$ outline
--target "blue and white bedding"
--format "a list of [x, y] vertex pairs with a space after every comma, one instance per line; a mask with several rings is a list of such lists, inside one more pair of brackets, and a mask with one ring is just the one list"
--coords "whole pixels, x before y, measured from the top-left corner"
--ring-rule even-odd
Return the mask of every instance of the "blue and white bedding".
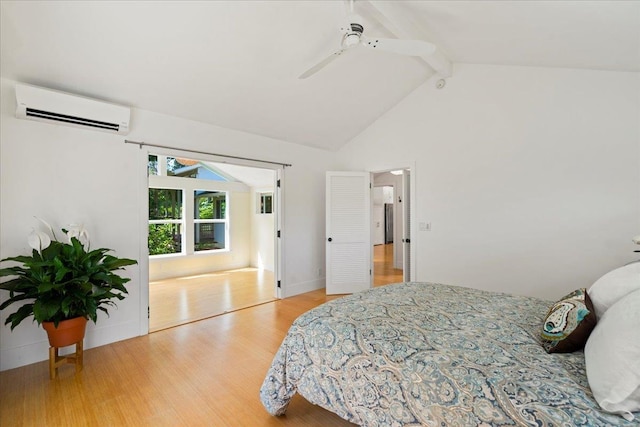
[[551, 302], [539, 299], [431, 283], [405, 283], [385, 286], [341, 298], [322, 305], [302, 315], [294, 322], [277, 353], [261, 388], [261, 401], [272, 415], [283, 415], [291, 398], [297, 392], [309, 401], [361, 426], [602, 426], [635, 425], [618, 416], [603, 412], [594, 400], [587, 381], [583, 351], [566, 354], [549, 354], [541, 347], [540, 327]]

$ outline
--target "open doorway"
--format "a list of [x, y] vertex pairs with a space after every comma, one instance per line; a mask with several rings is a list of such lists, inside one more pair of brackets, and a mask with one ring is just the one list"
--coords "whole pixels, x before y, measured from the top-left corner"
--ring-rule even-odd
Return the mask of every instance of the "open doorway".
[[382, 286], [388, 284], [402, 282], [406, 276], [404, 262], [407, 240], [404, 236], [407, 228], [405, 209], [408, 209], [408, 199], [404, 201], [404, 174], [409, 172], [403, 170], [373, 173], [373, 179], [372, 227], [373, 233], [373, 286]]
[[152, 332], [274, 300], [277, 296], [276, 281], [276, 171], [272, 170], [161, 154], [149, 153], [148, 169], [149, 327]]

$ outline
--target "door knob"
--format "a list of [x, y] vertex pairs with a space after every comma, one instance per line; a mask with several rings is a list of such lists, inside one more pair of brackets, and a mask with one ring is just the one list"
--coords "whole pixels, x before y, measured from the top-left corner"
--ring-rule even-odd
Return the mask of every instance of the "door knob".
[[330, 236], [328, 239], [329, 242], [332, 242], [332, 238]]

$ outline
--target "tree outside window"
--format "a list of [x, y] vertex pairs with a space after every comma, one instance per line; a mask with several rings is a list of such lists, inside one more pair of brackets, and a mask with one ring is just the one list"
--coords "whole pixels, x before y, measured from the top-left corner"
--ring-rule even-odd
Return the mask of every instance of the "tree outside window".
[[149, 188], [149, 232], [148, 243], [150, 255], [157, 255], [178, 253], [182, 252], [183, 192], [179, 189], [169, 189]]

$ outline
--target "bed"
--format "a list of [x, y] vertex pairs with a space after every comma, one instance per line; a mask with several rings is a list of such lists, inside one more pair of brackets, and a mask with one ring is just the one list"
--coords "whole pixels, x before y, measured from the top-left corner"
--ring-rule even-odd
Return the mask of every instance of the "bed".
[[411, 282], [384, 286], [344, 297], [324, 304], [302, 315], [294, 322], [273, 360], [260, 391], [262, 403], [271, 415], [283, 415], [295, 393], [353, 423], [363, 426], [628, 426], [639, 424], [602, 410], [594, 399], [587, 378], [583, 351], [548, 354], [541, 345], [540, 330], [551, 301], [440, 284]]

